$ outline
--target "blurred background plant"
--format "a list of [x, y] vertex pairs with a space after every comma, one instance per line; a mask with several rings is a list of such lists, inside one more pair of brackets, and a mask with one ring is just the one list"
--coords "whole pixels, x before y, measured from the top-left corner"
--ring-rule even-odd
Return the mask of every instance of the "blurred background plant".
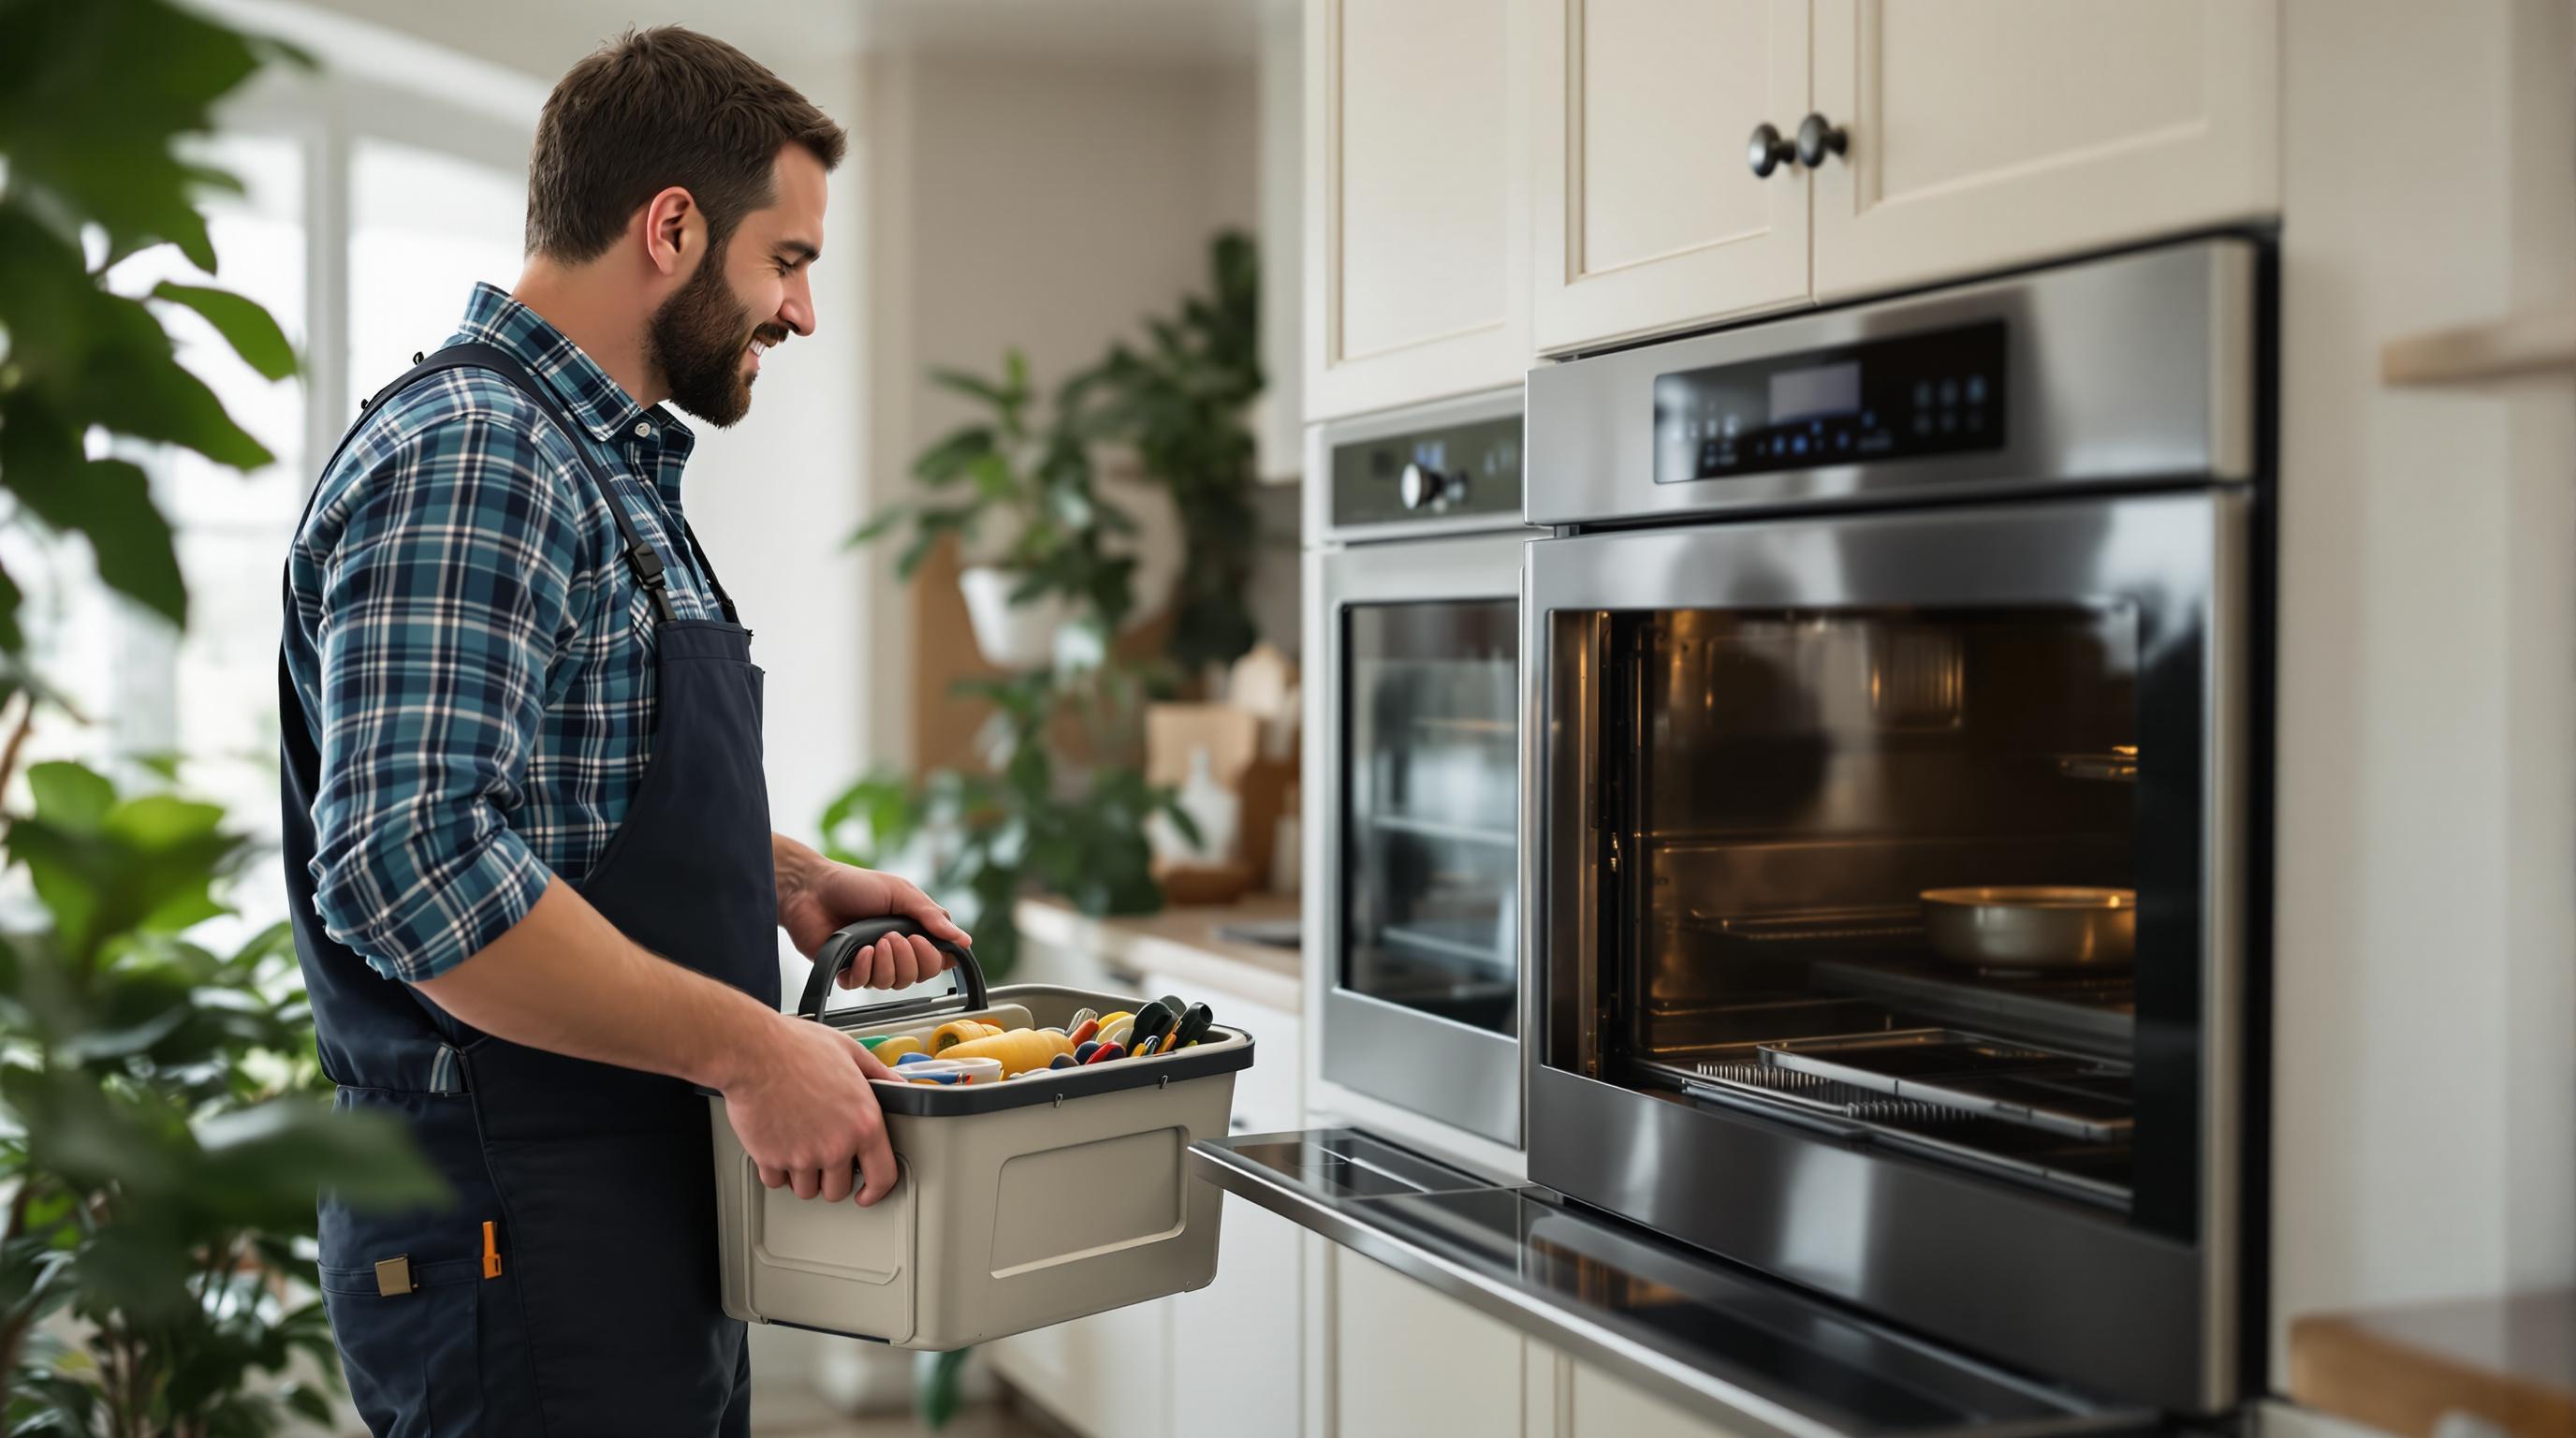
[[[9, 1207], [0, 1239], [0, 1358], [8, 1432], [226, 1438], [275, 1432], [291, 1413], [326, 1422], [338, 1373], [313, 1283], [314, 1192], [334, 1186], [362, 1204], [435, 1199], [438, 1185], [400, 1130], [329, 1115], [289, 935], [281, 924], [220, 955], [190, 933], [227, 910], [223, 893], [248, 852], [219, 807], [180, 796], [170, 761], [135, 765], [138, 793], [74, 762], [17, 767], [35, 726], [86, 722], [30, 669], [20, 585], [0, 571], [0, 836], [18, 886], [0, 929], [0, 1186]], [[131, 453], [136, 445], [177, 445], [240, 471], [271, 459], [181, 360], [162, 320], [181, 309], [204, 319], [260, 376], [282, 380], [297, 368], [291, 345], [259, 304], [215, 286], [165, 279], [139, 295], [118, 292], [109, 272], [135, 253], [167, 245], [209, 278], [218, 268], [200, 198], [242, 186], [190, 156], [220, 99], [294, 51], [155, 0], [0, 0], [0, 526], [43, 544], [86, 543], [104, 586], [179, 627], [189, 608], [169, 525]]]
[[1259, 363], [1260, 282], [1256, 246], [1249, 236], [1228, 230], [1210, 242], [1208, 292], [1185, 298], [1179, 316], [1147, 321], [1151, 343], [1140, 350], [1116, 342], [1097, 366], [1067, 381], [1067, 401], [1094, 437], [1131, 447], [1147, 478], [1171, 494], [1184, 534], [1183, 564], [1171, 606], [1174, 628], [1164, 657], [1191, 674], [1231, 663], [1251, 650], [1257, 635], [1248, 597], [1260, 527], [1252, 499], [1256, 440], [1247, 418], [1266, 381]]
[[931, 371], [930, 383], [966, 398], [988, 412], [952, 430], [917, 456], [911, 470], [927, 497], [889, 506], [859, 530], [852, 543], [869, 543], [909, 521], [910, 535], [897, 561], [897, 575], [908, 582], [943, 538], [954, 536], [973, 567], [995, 569], [1008, 576], [1007, 602], [1016, 607], [1051, 600], [1068, 606], [1092, 658], [1101, 653], [1133, 607], [1134, 558], [1112, 553], [1111, 538], [1137, 532], [1130, 515], [1100, 495], [1078, 381], [1065, 385], [1052, 405], [1041, 407], [1022, 351], [1010, 349], [996, 378], [945, 368]]
[[[1260, 529], [1252, 500], [1255, 442], [1245, 417], [1263, 382], [1258, 360], [1259, 269], [1252, 240], [1229, 230], [1210, 242], [1208, 293], [1186, 297], [1177, 317], [1148, 319], [1145, 349], [1115, 343], [1099, 362], [1065, 379], [1041, 417], [1024, 356], [1011, 350], [995, 379], [942, 369], [931, 380], [987, 410], [928, 446], [912, 465], [925, 496], [885, 508], [852, 537], [860, 545], [906, 530], [896, 572], [908, 581], [941, 541], [957, 539], [971, 563], [1007, 572], [1011, 606], [1059, 610], [1043, 658], [1019, 673], [962, 681], [956, 691], [994, 706], [977, 746], [982, 768], [870, 773], [832, 801], [821, 818], [827, 854], [874, 868], [917, 855], [927, 887], [959, 912], [989, 976], [1007, 975], [1019, 956], [1015, 900], [1031, 890], [1058, 895], [1090, 915], [1153, 913], [1164, 902], [1146, 835], [1147, 818], [1161, 812], [1193, 843], [1200, 835], [1169, 788], [1150, 785], [1131, 764], [1081, 760], [1060, 745], [1066, 715], [1077, 717], [1085, 755], [1128, 753], [1139, 745], [1143, 699], [1174, 694], [1190, 675], [1239, 659], [1255, 642], [1247, 593]], [[1146, 482], [1168, 493], [1180, 522], [1182, 556], [1168, 639], [1157, 654], [1121, 655], [1116, 638], [1135, 607], [1135, 559], [1115, 546], [1138, 525], [1100, 492], [1096, 454], [1131, 453]]]

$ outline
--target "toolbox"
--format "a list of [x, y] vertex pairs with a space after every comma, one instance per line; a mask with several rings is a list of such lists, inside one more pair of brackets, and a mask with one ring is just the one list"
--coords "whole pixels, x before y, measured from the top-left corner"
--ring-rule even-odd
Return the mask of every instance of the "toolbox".
[[[1226, 1136], [1235, 1075], [1253, 1062], [1253, 1038], [1240, 1029], [1211, 1024], [1195, 1045], [1174, 1051], [966, 1084], [875, 1081], [900, 1175], [894, 1189], [872, 1206], [800, 1199], [791, 1188], [767, 1189], [731, 1128], [722, 1095], [709, 1095], [718, 1206], [722, 1303], [728, 1315], [929, 1350], [951, 1349], [1203, 1286], [1215, 1277], [1222, 1193], [1189, 1177], [1183, 1157], [1194, 1140]], [[980, 1018], [1005, 1027], [1063, 1027], [1080, 1009], [1141, 1011], [1149, 999], [1037, 983], [989, 990], [971, 952], [943, 944], [958, 983], [947, 996], [825, 1012], [822, 1003], [851, 954], [891, 934], [922, 932], [908, 921], [881, 919], [845, 927], [819, 952], [798, 1013], [851, 1036], [910, 1035], [926, 1040], [949, 1021]]]

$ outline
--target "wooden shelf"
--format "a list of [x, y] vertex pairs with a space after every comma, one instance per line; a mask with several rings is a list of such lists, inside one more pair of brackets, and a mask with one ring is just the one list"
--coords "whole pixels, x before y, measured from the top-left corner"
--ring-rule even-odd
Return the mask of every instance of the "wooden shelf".
[[2576, 1431], [2576, 1290], [2557, 1290], [2490, 1299], [2306, 1316], [2293, 1321], [2290, 1337], [2290, 1396], [2299, 1403], [2405, 1438], [2430, 1438], [2446, 1415], [2468, 1415], [2513, 1438], [2562, 1438]]
[[2476, 384], [2509, 378], [2555, 374], [2576, 380], [2576, 300], [2563, 300], [2477, 324], [2414, 333], [2388, 341], [2382, 348], [2382, 382], [2399, 386], [2446, 386]]

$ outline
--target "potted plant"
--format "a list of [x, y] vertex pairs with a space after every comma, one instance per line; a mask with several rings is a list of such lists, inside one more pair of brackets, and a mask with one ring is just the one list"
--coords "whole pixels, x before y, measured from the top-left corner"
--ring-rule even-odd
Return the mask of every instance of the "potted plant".
[[[338, 1369], [313, 1279], [314, 1195], [326, 1186], [361, 1204], [434, 1200], [439, 1186], [400, 1128], [328, 1112], [292, 948], [283, 924], [224, 954], [197, 940], [247, 850], [216, 808], [167, 791], [169, 764], [138, 794], [70, 762], [18, 767], [37, 717], [80, 724], [30, 671], [20, 589], [0, 574], [1, 841], [19, 901], [0, 914], [0, 1365], [8, 1432], [146, 1438], [272, 1434], [292, 1415], [329, 1423]], [[174, 625], [185, 625], [188, 596], [169, 528], [138, 465], [94, 454], [88, 436], [182, 446], [240, 470], [272, 459], [177, 358], [161, 316], [179, 308], [201, 315], [260, 374], [278, 380], [296, 367], [288, 341], [259, 305], [211, 285], [166, 282], [139, 296], [113, 289], [109, 268], [134, 252], [167, 243], [209, 276], [217, 263], [194, 193], [238, 183], [177, 153], [178, 137], [208, 130], [211, 107], [283, 50], [160, 0], [0, 0], [0, 380], [0, 486], [12, 499], [0, 521], [38, 545], [87, 544], [103, 584]]]
[[1110, 538], [1136, 534], [1134, 518], [1101, 497], [1088, 438], [1075, 408], [1061, 402], [1041, 416], [1023, 352], [1008, 350], [998, 380], [948, 368], [931, 371], [931, 383], [974, 401], [989, 413], [948, 433], [917, 456], [911, 471], [929, 496], [885, 509], [854, 536], [854, 543], [875, 539], [909, 520], [913, 534], [897, 559], [897, 574], [908, 581], [943, 538], [956, 537], [965, 563], [958, 578], [979, 648], [989, 662], [1008, 671], [1026, 672], [1061, 663], [1072, 669], [1096, 663], [1132, 607], [1133, 556], [1112, 553]]
[[1169, 495], [1183, 534], [1183, 562], [1173, 600], [1173, 629], [1165, 656], [1188, 673], [1228, 664], [1247, 653], [1257, 638], [1247, 595], [1260, 528], [1252, 494], [1256, 441], [1247, 417], [1266, 382], [1258, 360], [1260, 292], [1256, 248], [1247, 236], [1227, 230], [1209, 244], [1209, 289], [1185, 299], [1178, 316], [1147, 321], [1147, 344], [1114, 343], [1098, 365], [1068, 381], [1066, 403], [1083, 414], [1086, 428], [1131, 450], [1145, 479]]

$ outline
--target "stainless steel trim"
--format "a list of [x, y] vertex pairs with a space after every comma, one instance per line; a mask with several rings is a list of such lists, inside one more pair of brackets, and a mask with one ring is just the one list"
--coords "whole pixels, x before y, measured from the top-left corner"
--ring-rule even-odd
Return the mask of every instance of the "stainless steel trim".
[[[1821, 313], [1767, 320], [1741, 328], [1537, 368], [1527, 377], [1526, 516], [1532, 524], [1553, 525], [1877, 502], [1934, 494], [1952, 498], [2184, 479], [2235, 481], [2253, 476], [2255, 245], [2243, 239], [2210, 239], [1979, 284]], [[2005, 387], [2009, 444], [1997, 451], [1665, 484], [1654, 483], [1653, 386], [1658, 375], [1994, 318], [2010, 322]]]
[[2203, 1318], [2203, 1407], [2210, 1412], [2233, 1404], [2245, 1386], [2238, 1370], [2241, 1336], [2242, 1113], [2244, 1109], [2245, 853], [2250, 807], [2246, 774], [2250, 625], [2251, 501], [2241, 494], [2219, 497], [2205, 656], [2207, 757], [2203, 808], [2209, 817], [2203, 883], [2205, 897], [2201, 1243], [2206, 1307]]
[[2208, 403], [2213, 474], [2229, 478], [2251, 476], [2257, 463], [2255, 421], [2258, 399], [2259, 254], [2253, 245], [2240, 242], [2221, 247], [2212, 255], [2213, 282], [2206, 297], [2209, 306]]
[[[1517, 384], [1509, 389], [1309, 426], [1303, 502], [1303, 537], [1306, 544], [1388, 541], [1525, 530], [1523, 519], [1512, 513], [1432, 517], [1369, 525], [1335, 526], [1331, 520], [1332, 452], [1336, 446], [1426, 428], [1501, 418], [1522, 412], [1525, 390]], [[1524, 432], [1524, 509], [1529, 456]]]
[[2199, 626], [2217, 556], [2211, 539], [2219, 493], [2201, 490], [2093, 497], [2083, 500], [1869, 512], [1821, 517], [1792, 517], [1544, 539], [1528, 544], [1530, 607], [1539, 612], [1751, 607], [1984, 606], [2051, 603], [2116, 593], [2139, 603], [2143, 644]]
[[1532, 1180], [1760, 1271], [1847, 1302], [1960, 1348], [2137, 1401], [2188, 1411], [2196, 1402], [2203, 1273], [2197, 1251], [2079, 1206], [1925, 1160], [1844, 1145], [1770, 1120], [1628, 1089], [1550, 1068], [1530, 1072], [1528, 1088]]
[[1519, 1031], [1523, 1055], [1520, 1102], [1527, 1113], [1526, 1074], [1537, 1058], [1537, 1036], [1544, 1032], [1544, 995], [1550, 987], [1541, 962], [1543, 880], [1535, 826], [1545, 722], [1542, 681], [1546, 668], [1540, 635], [1543, 623], [1532, 600], [1532, 580], [1526, 543], [1519, 578], [1519, 665], [1518, 797], [1516, 803], [1518, 914], [1521, 982]]
[[1518, 1145], [1522, 1140], [1521, 1053], [1517, 1039], [1333, 985], [1324, 994], [1322, 1078], [1506, 1144]]
[[[1519, 1041], [1347, 990], [1338, 981], [1344, 905], [1341, 889], [1344, 817], [1337, 781], [1345, 762], [1341, 729], [1343, 665], [1340, 613], [1353, 604], [1449, 600], [1518, 600], [1526, 532], [1516, 529], [1312, 552], [1314, 592], [1310, 597], [1309, 673], [1322, 676], [1322, 707], [1306, 739], [1307, 761], [1317, 784], [1316, 833], [1310, 840], [1309, 960], [1323, 966], [1319, 1046], [1321, 1077], [1516, 1148], [1523, 1138]], [[1418, 421], [1389, 417], [1376, 421], [1397, 432]], [[1516, 967], [1524, 996], [1529, 986], [1525, 958]]]
[[2206, 645], [2213, 742], [2203, 783], [2220, 786], [2205, 821], [2229, 840], [2211, 849], [2211, 880], [2241, 866], [2244, 587], [2251, 499], [2240, 491], [2208, 489], [1743, 522], [1541, 539], [1528, 548], [1523, 623], [1533, 773], [1525, 774], [1526, 968], [1531, 975], [1524, 1057], [1531, 1179], [1738, 1261], [1835, 1295], [1982, 1353], [2183, 1411], [2232, 1405], [2237, 1374], [2206, 1359], [2236, 1345], [2235, 1106], [2240, 1100], [2241, 876], [2204, 893], [2211, 1054], [2227, 1064], [2202, 1069], [2204, 1111], [2219, 1124], [2203, 1151], [2203, 1243], [2186, 1245], [2074, 1206], [1913, 1159], [1813, 1140], [1784, 1125], [1607, 1084], [1567, 1066], [1592, 1049], [1580, 1032], [1595, 1006], [1571, 997], [1598, 966], [1590, 811], [1597, 773], [1582, 695], [1598, 682], [1592, 611], [1685, 607], [2003, 606], [2119, 594], [2138, 606], [2142, 668], [2186, 641]]
[[[1521, 1278], [1508, 1262], [1473, 1263], [1420, 1239], [1420, 1223], [1397, 1228], [1383, 1198], [1335, 1198], [1235, 1152], [1239, 1148], [1302, 1140], [1303, 1134], [1237, 1136], [1192, 1144], [1187, 1161], [1191, 1175], [1468, 1305], [1578, 1360], [1591, 1364], [1739, 1434], [1786, 1438], [1852, 1438], [1865, 1433], [1903, 1434], [1907, 1438], [2026, 1438], [2132, 1428], [2149, 1418], [2143, 1411], [2104, 1409], [2060, 1390], [2046, 1389], [1922, 1342], [1868, 1330], [1858, 1320], [1841, 1319], [1910, 1367], [1909, 1378], [1981, 1387], [2017, 1395], [2048, 1416], [1918, 1427], [1846, 1427], [1825, 1416], [1832, 1407], [1820, 1394], [1800, 1393], [1797, 1374], [1733, 1376], [1703, 1368], [1644, 1338], [1605, 1304], [1585, 1306]], [[1595, 1232], [1620, 1252], [1620, 1266], [1657, 1276], [1681, 1292], [1710, 1281], [1738, 1289], [1760, 1284], [1778, 1303], [1815, 1311], [1812, 1300], [1565, 1208], [1563, 1221]], [[1557, 1200], [1548, 1191], [1483, 1180], [1463, 1171], [1434, 1180], [1427, 1192], [1521, 1194], [1545, 1203]]]

